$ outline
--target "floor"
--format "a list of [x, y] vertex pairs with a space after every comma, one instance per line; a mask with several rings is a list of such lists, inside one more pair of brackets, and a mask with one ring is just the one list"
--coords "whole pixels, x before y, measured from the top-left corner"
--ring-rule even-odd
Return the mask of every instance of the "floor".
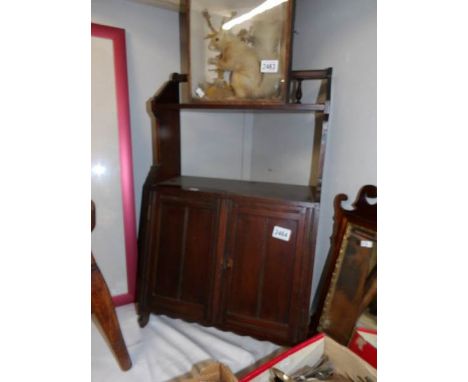
[[93, 321], [91, 330], [92, 336], [92, 382], [99, 382], [159, 382], [178, 381], [195, 374], [208, 360], [217, 360], [229, 366], [234, 373], [242, 373], [254, 364], [258, 364], [278, 353], [284, 349], [272, 343], [230, 333], [168, 317], [152, 315], [148, 324], [145, 328], [140, 328], [137, 323], [137, 317], [134, 304], [116, 308], [117, 314], [133, 365], [129, 371], [125, 372], [121, 371], [111, 351], [100, 332], [99, 328]]

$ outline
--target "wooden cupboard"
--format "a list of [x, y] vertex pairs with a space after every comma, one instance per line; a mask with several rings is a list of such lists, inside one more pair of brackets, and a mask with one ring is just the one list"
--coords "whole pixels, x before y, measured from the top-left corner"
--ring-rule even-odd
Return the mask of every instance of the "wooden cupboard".
[[[308, 303], [310, 299], [310, 285], [319, 205], [310, 187], [191, 177], [179, 177], [157, 184], [150, 192], [150, 205], [148, 213], [149, 230], [153, 233], [146, 243], [146, 255], [143, 277], [144, 290], [140, 293], [141, 324], [145, 323], [150, 312], [177, 317], [280, 343], [292, 343], [302, 340], [306, 334], [309, 321]], [[290, 231], [288, 239], [273, 237], [275, 227]]]
[[[317, 232], [322, 178], [327, 136], [332, 68], [320, 70], [290, 71], [295, 90], [294, 97], [282, 104], [240, 103], [232, 104], [180, 103], [179, 90], [187, 81], [187, 74], [174, 74], [151, 101], [151, 111], [154, 116], [153, 163], [143, 188], [139, 230], [138, 308], [140, 326], [146, 325], [150, 313], [163, 314], [282, 344], [294, 344], [307, 339], [310, 317], [309, 313], [316, 236]], [[316, 117], [312, 153], [311, 179], [308, 186], [181, 176], [180, 113], [182, 109], [201, 110], [245, 110], [264, 112], [314, 113]], [[301, 83], [306, 80], [321, 80], [322, 84], [317, 104], [301, 104]]]

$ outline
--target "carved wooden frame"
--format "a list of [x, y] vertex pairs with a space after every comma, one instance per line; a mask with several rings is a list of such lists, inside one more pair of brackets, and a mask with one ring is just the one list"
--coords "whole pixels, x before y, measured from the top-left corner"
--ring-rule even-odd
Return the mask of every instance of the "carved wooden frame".
[[[334, 218], [334, 229], [331, 238], [331, 245], [329, 255], [325, 264], [317, 294], [317, 302], [315, 311], [312, 316], [311, 325], [311, 332], [324, 331], [333, 337], [337, 337], [336, 333], [329, 333], [329, 314], [330, 306], [335, 296], [336, 286], [342, 270], [341, 268], [351, 235], [353, 230], [359, 230], [364, 239], [377, 242], [377, 203], [373, 204], [369, 203], [368, 198], [377, 198], [377, 187], [370, 185], [362, 187], [354, 204], [352, 210], [347, 210], [342, 207], [342, 203], [349, 198], [344, 194], [340, 194], [335, 197], [334, 204], [335, 213]], [[355, 306], [356, 311], [362, 312], [376, 295], [377, 291], [377, 268], [375, 264], [368, 275], [364, 285], [361, 285], [363, 289], [362, 298], [359, 305]], [[345, 335], [340, 334], [340, 338], [334, 339], [345, 344], [349, 338]], [[369, 256], [369, 262], [373, 261], [372, 256]]]

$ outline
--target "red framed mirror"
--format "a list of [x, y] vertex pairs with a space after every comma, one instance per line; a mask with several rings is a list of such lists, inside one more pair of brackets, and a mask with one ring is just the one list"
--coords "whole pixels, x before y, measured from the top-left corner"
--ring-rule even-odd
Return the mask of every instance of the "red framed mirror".
[[91, 23], [92, 55], [92, 129], [91, 194], [96, 206], [96, 227], [92, 235], [92, 251], [108, 285], [115, 305], [122, 305], [135, 301], [135, 295], [137, 252], [137, 244], [131, 140], [128, 84], [126, 54], [125, 29]]

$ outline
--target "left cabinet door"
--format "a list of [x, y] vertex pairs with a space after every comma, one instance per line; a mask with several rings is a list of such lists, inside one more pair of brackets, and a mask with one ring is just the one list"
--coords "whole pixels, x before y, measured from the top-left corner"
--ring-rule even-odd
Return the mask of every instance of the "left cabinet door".
[[148, 288], [146, 293], [147, 303], [150, 311], [189, 320], [207, 323], [211, 321], [212, 312], [211, 310], [213, 294], [215, 269], [215, 254], [220, 202], [215, 196], [205, 193], [184, 191], [168, 188], [159, 188], [152, 196], [152, 201], [150, 223], [151, 236], [147, 256], [148, 276], [147, 280]]

